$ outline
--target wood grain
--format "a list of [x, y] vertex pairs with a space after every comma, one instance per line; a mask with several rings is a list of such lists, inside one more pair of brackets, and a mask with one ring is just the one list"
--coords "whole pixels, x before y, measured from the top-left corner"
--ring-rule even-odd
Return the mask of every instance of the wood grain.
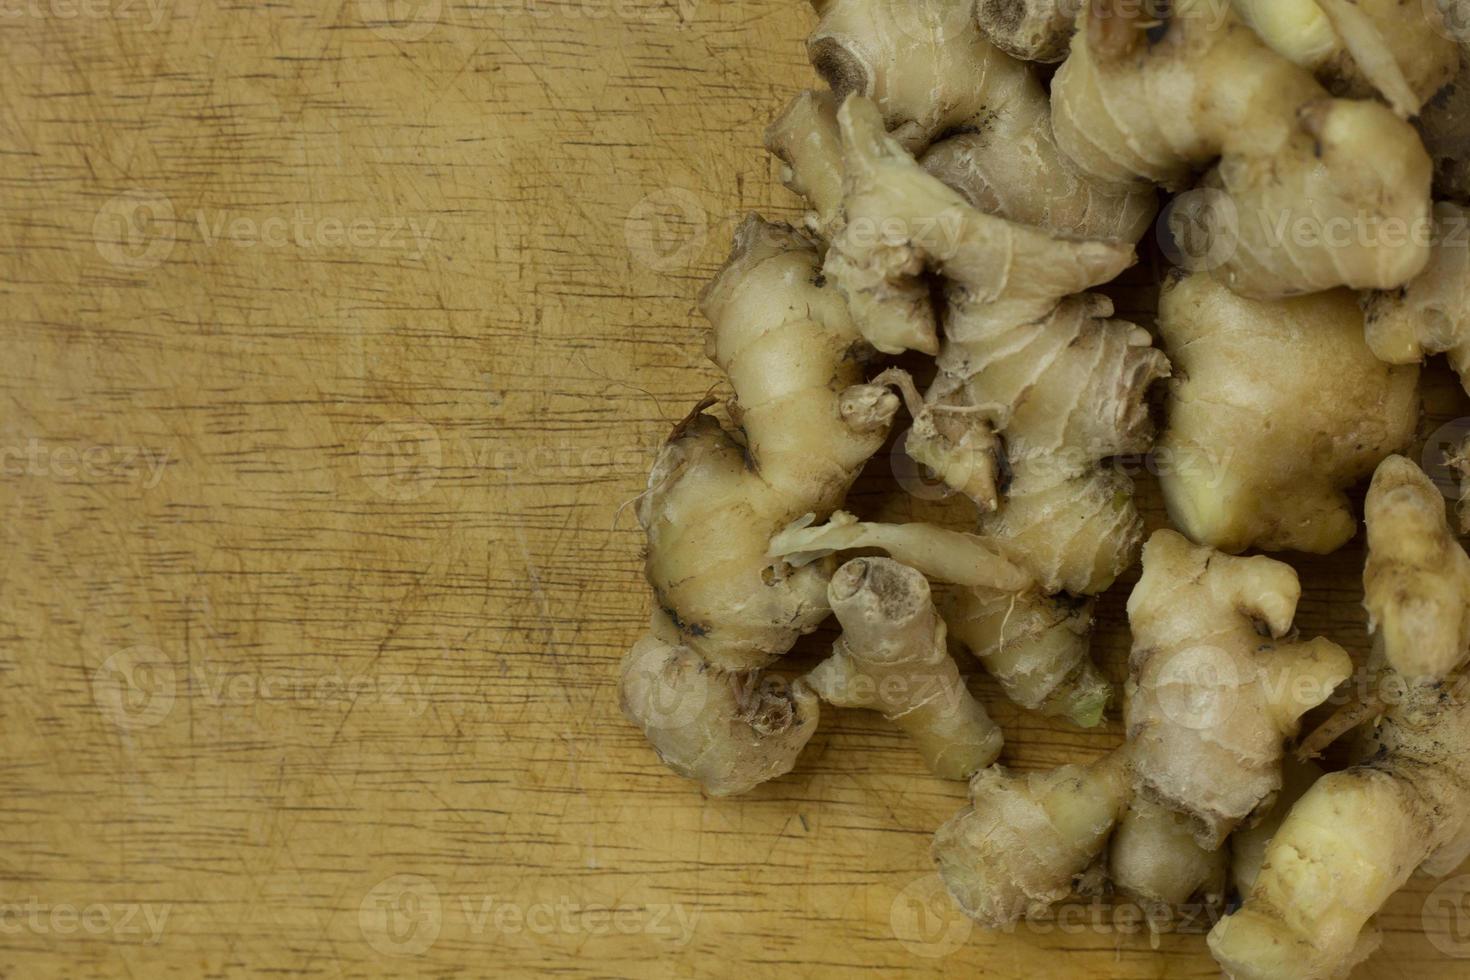
[[[712, 801], [665, 771], [616, 708], [615, 665], [649, 612], [630, 500], [668, 426], [719, 379], [704, 361], [695, 298], [744, 212], [796, 213], [759, 144], [765, 120], [809, 78], [801, 43], [812, 17], [796, 2], [684, 0], [348, 0], [311, 6], [175, 0], [18, 0], [0, 9], [0, 208], [3, 569], [0, 579], [0, 840], [0, 976], [738, 975], [753, 971], [827, 977], [867, 966], [903, 976], [961, 972], [989, 977], [1183, 978], [1216, 974], [1199, 936], [1148, 938], [1100, 923], [984, 934], [933, 894], [928, 836], [962, 802], [962, 787], [926, 779], [905, 740], [870, 715], [830, 710], [798, 773], [740, 800]], [[1447, 907], [1416, 882], [1383, 915], [1387, 950], [1359, 975], [1374, 978], [1465, 976], [1425, 935], [1448, 936]], [[1357, 552], [1309, 564], [1301, 624], [1363, 650]], [[975, 677], [1009, 735], [1008, 762], [1036, 768], [1101, 752], [1119, 737], [1052, 726], [1008, 707]], [[1100, 648], [1117, 676], [1127, 644], [1121, 594], [1105, 602]]]

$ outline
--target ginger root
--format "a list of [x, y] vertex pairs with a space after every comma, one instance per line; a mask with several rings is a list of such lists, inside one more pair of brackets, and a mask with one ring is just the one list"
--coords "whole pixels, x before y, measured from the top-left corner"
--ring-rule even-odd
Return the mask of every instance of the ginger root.
[[844, 630], [831, 655], [805, 679], [825, 702], [840, 706], [878, 710], [905, 730], [914, 740], [932, 773], [944, 779], [963, 779], [996, 761], [1003, 741], [1002, 733], [967, 688], [946, 648], [946, 628], [935, 609], [925, 576], [888, 558], [858, 558], [843, 564], [831, 580], [828, 599]]
[[1296, 734], [1302, 714], [1325, 701], [1352, 672], [1352, 661], [1338, 645], [1322, 638], [1306, 642], [1286, 641], [1301, 591], [1296, 574], [1289, 565], [1264, 557], [1238, 558], [1193, 545], [1176, 532], [1157, 531], [1144, 548], [1142, 576], [1127, 602], [1133, 642], [1125, 711], [1134, 788], [1139, 794], [1188, 818], [1195, 841], [1208, 851], [1218, 848], [1234, 828], [1268, 805], [1281, 786], [1283, 742]]
[[[1110, 456], [1148, 450], [1153, 432], [1144, 398], [1148, 387], [1170, 369], [1144, 329], [1108, 318], [1113, 308], [1104, 297], [1071, 295], [1121, 271], [1133, 262], [1132, 248], [1118, 242], [1073, 242], [981, 213], [919, 167], [884, 130], [872, 103], [850, 98], [838, 115], [846, 162], [845, 228], [834, 239], [825, 266], [849, 298], [857, 325], [880, 350], [937, 350], [936, 320], [922, 269], [931, 268], [943, 276], [948, 304], [940, 377], [920, 405], [911, 387], [903, 388], [916, 422], [905, 448], [954, 487], [970, 495], [982, 512], [998, 510], [999, 492], [979, 478], [1000, 469], [975, 465], [975, 455], [992, 445], [991, 432], [1001, 433], [1011, 476], [1003, 509], [982, 517], [982, 532], [1006, 543], [1048, 592], [1100, 593], [1132, 562], [1143, 532], [1127, 476], [1099, 465]], [[885, 235], [860, 235], [858, 229], [880, 227]]]
[[1410, 233], [1428, 226], [1431, 163], [1413, 128], [1380, 102], [1333, 99], [1309, 72], [1272, 51], [1219, 0], [1174, 0], [1151, 16], [1131, 0], [1095, 0], [1082, 12], [1068, 58], [1052, 82], [1052, 120], [1058, 145], [1085, 173], [1104, 181], [1146, 180], [1175, 190], [1187, 186], [1196, 170], [1215, 163], [1205, 182], [1227, 204], [1199, 212], [1213, 272], [1244, 296], [1271, 299], [1340, 287], [1392, 289], [1421, 273], [1429, 258], [1427, 243]]
[[1404, 447], [1412, 437], [1418, 414], [1417, 372], [1411, 367], [1386, 367], [1358, 340], [1362, 317], [1354, 296], [1342, 290], [1270, 303], [1240, 297], [1203, 273], [1171, 278], [1160, 293], [1159, 329], [1178, 373], [1171, 383], [1167, 425], [1155, 451], [1163, 462], [1160, 482], [1172, 522], [1194, 540], [1233, 554], [1250, 547], [1329, 553], [1354, 535], [1357, 525], [1344, 490], [1368, 475], [1384, 457]]
[[1369, 554], [1364, 574], [1365, 606], [1370, 615], [1370, 627], [1380, 638], [1386, 660], [1399, 674], [1415, 682], [1441, 680], [1470, 658], [1470, 558], [1455, 538], [1447, 522], [1444, 498], [1432, 481], [1412, 461], [1393, 455], [1381, 464], [1375, 474], [1365, 504]]
[[867, 351], [835, 289], [821, 284], [818, 251], [801, 233], [751, 217], [740, 228], [730, 260], [700, 299], [712, 327], [706, 350], [728, 377], [735, 394], [729, 411], [739, 430], [732, 433], [698, 409], [675, 429], [657, 460], [636, 511], [647, 536], [646, 576], [659, 606], [650, 633], [635, 646], [624, 663], [620, 688], [624, 712], [643, 729], [662, 759], [676, 771], [700, 780], [711, 794], [737, 793], [790, 769], [814, 726], [818, 701], [800, 688], [773, 691], [748, 674], [770, 664], [829, 615], [827, 587], [836, 563], [827, 560], [796, 569], [766, 559], [770, 536], [806, 512], [827, 513], [839, 505], [865, 461], [882, 445], [899, 402], [886, 388], [862, 383]]
[[976, 773], [970, 784], [971, 804], [946, 822], [936, 834], [932, 850], [942, 879], [961, 910], [990, 928], [1004, 928], [1022, 919], [1040, 918], [1072, 892], [1074, 882], [1101, 854], [1130, 797], [1124, 752], [1116, 751], [1091, 764], [1064, 766], [1046, 773], [1019, 774], [995, 766]]
[[1055, 599], [1042, 593], [1028, 573], [1005, 557], [996, 543], [985, 538], [921, 523], [894, 525], [858, 522], [854, 516], [838, 511], [826, 525], [812, 527], [805, 518], [772, 538], [769, 554], [797, 567], [844, 550], [877, 549], [934, 580], [960, 586], [944, 604], [944, 617], [955, 637], [979, 659], [1012, 701], [1047, 715], [1065, 717], [1086, 728], [1099, 724], [1112, 689], [1089, 659], [1087, 634], [1091, 623], [1091, 603]]
[[1120, 893], [1139, 904], [1153, 933], [1165, 932], [1183, 923], [1177, 921], [1179, 910], [1197, 902], [1207, 916], [1224, 906], [1228, 864], [1225, 849], [1202, 847], [1195, 838], [1189, 820], [1168, 807], [1141, 796], [1135, 795], [1113, 834], [1108, 853], [1108, 875]]
[[1380, 360], [1397, 365], [1418, 364], [1431, 354], [1446, 353], [1463, 386], [1470, 392], [1470, 209], [1443, 202], [1435, 206], [1434, 245], [1427, 269], [1401, 289], [1373, 292], [1363, 297], [1366, 339], [1370, 349]]
[[1265, 862], [1267, 848], [1294, 805], [1325, 773], [1316, 763], [1300, 761], [1295, 755], [1288, 755], [1283, 762], [1283, 783], [1269, 813], [1251, 825], [1236, 829], [1229, 841], [1231, 880], [1237, 893], [1243, 896], [1248, 895]]
[[1066, 56], [1079, 11], [1088, 0], [978, 0], [975, 13], [981, 29], [993, 45], [1021, 60], [1048, 63], [1061, 62]]
[[[1032, 70], [987, 43], [974, 19], [974, 0], [813, 0], [821, 20], [807, 43], [812, 64], [831, 88], [833, 109], [851, 94], [874, 99], [891, 134], [929, 170], [983, 211], [1071, 236], [1136, 241], [1149, 229], [1157, 204], [1153, 189], [1087, 178], [1060, 152], [1052, 135], [1047, 94]], [[815, 120], [794, 118], [790, 109], [768, 134], [768, 146], [791, 167], [794, 185], [816, 186], [820, 182], [801, 163], [833, 170], [838, 160], [829, 154], [824, 163], [798, 146]]]
[[1218, 923], [1209, 935], [1209, 949], [1235, 980], [1322, 980], [1342, 976], [1376, 949], [1378, 938], [1369, 920], [1417, 869], [1436, 876], [1450, 873], [1470, 855], [1470, 704], [1470, 684], [1457, 684], [1401, 685], [1404, 695], [1366, 737], [1359, 765], [1320, 778], [1291, 809], [1267, 846], [1263, 864], [1241, 909]]
[[1401, 0], [1230, 0], [1237, 13], [1273, 51], [1313, 73], [1337, 95], [1364, 98], [1380, 93], [1400, 116], [1407, 119], [1417, 114], [1421, 106], [1456, 75], [1459, 47], [1445, 35], [1438, 11], [1427, 4], [1407, 15]]

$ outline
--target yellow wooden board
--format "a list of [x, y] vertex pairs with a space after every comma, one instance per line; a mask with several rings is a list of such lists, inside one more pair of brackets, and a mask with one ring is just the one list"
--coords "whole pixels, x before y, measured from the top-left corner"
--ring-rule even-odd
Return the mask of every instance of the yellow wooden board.
[[[1067, 924], [989, 935], [954, 915], [932, 890], [928, 837], [962, 803], [963, 787], [927, 779], [905, 741], [873, 716], [831, 710], [796, 774], [741, 799], [713, 801], [665, 771], [616, 708], [615, 666], [649, 612], [630, 500], [667, 428], [718, 380], [704, 358], [695, 298], [744, 212], [797, 213], [759, 144], [765, 122], [808, 78], [802, 40], [813, 18], [793, 0], [350, 0], [312, 5], [142, 0], [16, 0], [0, 5], [0, 450], [4, 564], [0, 577], [0, 977], [456, 975], [845, 975], [857, 968], [994, 977], [1165, 978], [1215, 975], [1198, 935], [1150, 940], [1080, 914]], [[1382, 916], [1387, 948], [1360, 976], [1446, 978], [1470, 973], [1465, 897], [1416, 882]], [[1301, 623], [1363, 651], [1357, 551], [1307, 570]], [[1031, 769], [1099, 753], [1119, 737], [1051, 726], [1006, 706], [976, 677], [1009, 737], [1008, 763]], [[1120, 596], [1105, 602], [1100, 649], [1116, 677], [1127, 645]]]

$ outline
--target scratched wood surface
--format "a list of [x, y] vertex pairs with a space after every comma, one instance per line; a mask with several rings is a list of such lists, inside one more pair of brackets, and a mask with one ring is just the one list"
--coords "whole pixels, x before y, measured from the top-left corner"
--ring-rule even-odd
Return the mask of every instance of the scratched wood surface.
[[[1067, 923], [995, 935], [973, 929], [934, 894], [929, 834], [962, 803], [962, 787], [926, 779], [906, 742], [873, 716], [830, 710], [797, 773], [740, 800], [712, 801], [665, 771], [616, 709], [615, 664], [648, 615], [636, 528], [626, 510], [664, 433], [718, 379], [703, 359], [695, 298], [742, 213], [796, 214], [759, 145], [764, 122], [808, 77], [801, 41], [812, 19], [798, 2], [691, 0], [357, 0], [311, 5], [153, 0], [19, 0], [0, 9], [0, 450], [4, 561], [0, 579], [0, 976], [447, 975], [844, 975], [856, 968], [998, 977], [1168, 978], [1215, 975], [1198, 935], [1150, 940], [1085, 908]], [[1383, 915], [1387, 949], [1361, 977], [1464, 977], [1468, 937], [1449, 928], [1454, 896], [1415, 883]], [[1356, 550], [1308, 564], [1302, 626], [1363, 650]], [[1096, 755], [1119, 738], [1047, 724], [1008, 707], [974, 677], [1008, 734], [1007, 762], [1028, 769]], [[1105, 601], [1099, 648], [1116, 677], [1127, 645], [1120, 595]], [[903, 515], [920, 505], [866, 490], [859, 505]], [[1442, 418], [1466, 413], [1451, 393], [1436, 408]]]

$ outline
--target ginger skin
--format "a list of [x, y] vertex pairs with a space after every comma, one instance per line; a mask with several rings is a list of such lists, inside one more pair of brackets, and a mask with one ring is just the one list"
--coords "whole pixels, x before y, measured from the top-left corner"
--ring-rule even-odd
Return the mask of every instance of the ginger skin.
[[1319, 778], [1291, 808], [1272, 837], [1241, 910], [1218, 923], [1209, 936], [1210, 949], [1235, 980], [1322, 980], [1342, 976], [1374, 951], [1379, 939], [1369, 920], [1417, 869], [1434, 876], [1449, 874], [1470, 856], [1470, 674], [1434, 680], [1398, 672], [1390, 664], [1410, 661], [1418, 671], [1425, 666], [1412, 647], [1425, 642], [1439, 666], [1463, 656], [1464, 600], [1451, 598], [1463, 592], [1466, 556], [1446, 533], [1443, 502], [1430, 481], [1407, 460], [1396, 456], [1382, 463], [1369, 495], [1369, 554], [1364, 580], [1375, 643], [1369, 666], [1380, 672], [1380, 690], [1395, 692], [1376, 701], [1381, 717], [1361, 730], [1356, 766]]
[[[1232, 205], [1205, 211], [1206, 255], [1219, 257], [1215, 274], [1241, 295], [1270, 300], [1337, 287], [1392, 289], [1421, 273], [1430, 255], [1423, 237], [1407, 233], [1428, 226], [1431, 162], [1412, 127], [1379, 102], [1335, 99], [1307, 71], [1271, 50], [1233, 13], [1215, 0], [1173, 0], [1162, 19], [1148, 17], [1133, 0], [1095, 0], [1081, 15], [1068, 58], [1052, 82], [1052, 121], [1059, 146], [1085, 173], [1107, 181], [1143, 180], [1181, 190], [1199, 169], [1215, 164], [1205, 181]], [[1389, 244], [1389, 234], [1366, 236], [1392, 227], [1400, 232]], [[1348, 229], [1346, 244], [1333, 229]]]
[[1265, 557], [1237, 558], [1194, 545], [1173, 531], [1156, 532], [1144, 548], [1142, 576], [1127, 604], [1134, 640], [1125, 712], [1134, 787], [1139, 794], [1188, 818], [1195, 841], [1206, 850], [1217, 850], [1231, 831], [1269, 803], [1281, 786], [1283, 743], [1297, 732], [1301, 716], [1325, 700], [1352, 671], [1352, 661], [1339, 646], [1323, 638], [1304, 642], [1286, 641], [1301, 591], [1292, 567]]
[[[1047, 94], [1032, 70], [987, 43], [973, 17], [974, 0], [814, 0], [820, 20], [808, 43], [810, 61], [832, 90], [834, 107], [853, 94], [874, 99], [891, 134], [930, 171], [983, 211], [1071, 236], [1136, 241], [1148, 231], [1157, 205], [1152, 189], [1087, 178], [1060, 152], [1052, 135]], [[788, 150], [803, 132], [787, 114], [768, 133], [768, 146], [800, 175], [803, 169]], [[825, 166], [830, 172], [839, 161], [830, 156]], [[812, 185], [813, 179], [798, 176], [797, 182]]]
[[1098, 725], [1113, 691], [1088, 656], [1088, 630], [1092, 622], [1090, 602], [1074, 603], [1044, 595], [1028, 572], [1006, 558], [996, 543], [982, 537], [920, 523], [893, 525], [860, 522], [840, 511], [824, 526], [809, 526], [802, 520], [772, 538], [769, 555], [798, 566], [842, 550], [879, 549], [932, 579], [958, 586], [945, 603], [944, 617], [956, 639], [978, 657], [1013, 702], [1050, 716], [1066, 717], [1084, 728]]
[[1218, 923], [1209, 935], [1209, 947], [1217, 960], [1234, 980], [1322, 980], [1342, 976], [1374, 951], [1378, 940], [1368, 921], [1417, 869], [1434, 876], [1450, 874], [1470, 852], [1470, 704], [1470, 684], [1402, 685], [1405, 694], [1369, 733], [1360, 754], [1365, 762], [1319, 779], [1292, 808], [1268, 845], [1263, 864], [1241, 909]]
[[1470, 392], [1470, 249], [1465, 230], [1470, 226], [1470, 209], [1442, 202], [1435, 206], [1435, 243], [1427, 269], [1401, 289], [1375, 292], [1363, 296], [1366, 342], [1376, 357], [1390, 364], [1409, 365], [1421, 363], [1428, 355], [1445, 353], [1466, 390]]
[[[883, 129], [876, 109], [866, 100], [848, 99], [838, 116], [846, 163], [844, 208], [848, 225], [834, 238], [825, 267], [848, 297], [860, 330], [882, 350], [939, 348], [929, 283], [918, 275], [927, 267], [943, 277], [948, 305], [940, 377], [921, 405], [908, 395], [915, 422], [905, 448], [988, 512], [998, 508], [999, 492], [975, 477], [999, 470], [974, 464], [998, 431], [1012, 472], [1004, 508], [982, 518], [982, 532], [1008, 545], [1048, 592], [1100, 593], [1131, 563], [1143, 533], [1127, 476], [1101, 467], [1100, 461], [1123, 453], [1147, 451], [1153, 434], [1144, 397], [1153, 381], [1168, 374], [1168, 362], [1141, 327], [1108, 318], [1113, 308], [1104, 297], [1072, 295], [1115, 276], [1133, 262], [1132, 248], [1116, 242], [1074, 242], [980, 213], [920, 168]], [[859, 234], [864, 229], [890, 229], [885, 235]]]
[[1355, 297], [1343, 290], [1275, 302], [1255, 301], [1237, 295], [1202, 272], [1169, 279], [1160, 294], [1159, 329], [1178, 372], [1170, 386], [1167, 427], [1155, 451], [1166, 464], [1159, 478], [1171, 520], [1193, 540], [1232, 554], [1250, 548], [1330, 553], [1353, 536], [1357, 524], [1344, 490], [1365, 478], [1384, 457], [1403, 448], [1412, 437], [1418, 416], [1417, 371], [1412, 367], [1385, 367], [1358, 338], [1362, 320]]
[[860, 557], [841, 566], [829, 585], [829, 600], [844, 630], [830, 657], [809, 674], [805, 681], [830, 705], [877, 710], [904, 729], [914, 740], [931, 772], [944, 779], [963, 779], [996, 761], [1003, 743], [1003, 734], [968, 690], [945, 646], [946, 628], [935, 609], [928, 584], [921, 573], [889, 559]]
[[1168, 807], [1136, 795], [1119, 822], [1108, 849], [1108, 875], [1120, 893], [1138, 903], [1154, 933], [1165, 932], [1178, 925], [1176, 912], [1196, 899], [1207, 911], [1224, 907], [1228, 864], [1226, 850], [1202, 847], [1194, 837], [1189, 820]]
[[1439, 13], [1427, 7], [1408, 16], [1400, 0], [1230, 0], [1236, 12], [1272, 50], [1311, 72], [1336, 95], [1366, 99], [1380, 93], [1401, 118], [1415, 116], [1422, 105], [1456, 75], [1458, 46], [1443, 33], [1443, 26], [1430, 20]]
[[866, 348], [834, 289], [821, 283], [817, 248], [798, 232], [751, 217], [739, 230], [731, 259], [700, 299], [712, 327], [706, 349], [728, 377], [735, 394], [729, 412], [740, 431], [733, 434], [698, 409], [674, 430], [654, 466], [636, 513], [647, 534], [646, 576], [659, 605], [649, 634], [632, 649], [622, 668], [621, 697], [625, 714], [643, 729], [663, 761], [717, 795], [736, 793], [789, 770], [815, 725], [818, 700], [803, 688], [773, 691], [749, 674], [770, 664], [828, 616], [827, 587], [835, 562], [817, 562], [796, 570], [766, 559], [771, 535], [806, 512], [827, 513], [839, 505], [863, 464], [882, 445], [899, 402], [886, 388], [862, 383]]
[[1370, 615], [1370, 627], [1380, 638], [1388, 664], [1413, 683], [1440, 680], [1464, 664], [1470, 652], [1470, 558], [1455, 538], [1446, 519], [1444, 498], [1433, 483], [1416, 465], [1399, 455], [1384, 460], [1375, 474], [1365, 504], [1369, 554], [1364, 574], [1365, 606]]
[[970, 781], [971, 804], [946, 822], [936, 834], [932, 850], [944, 883], [960, 908], [970, 917], [991, 928], [1004, 928], [1022, 919], [1041, 918], [1072, 892], [1075, 879], [1088, 869], [1107, 846], [1108, 837], [1130, 797], [1124, 753], [1116, 751], [1089, 765], [1069, 765], [1044, 773], [1019, 774], [996, 766], [979, 771]]
[[1087, 0], [977, 0], [976, 15], [979, 26], [991, 43], [1017, 58], [1025, 61], [1053, 63], [1062, 61], [1067, 55], [1071, 37], [1079, 11]]

